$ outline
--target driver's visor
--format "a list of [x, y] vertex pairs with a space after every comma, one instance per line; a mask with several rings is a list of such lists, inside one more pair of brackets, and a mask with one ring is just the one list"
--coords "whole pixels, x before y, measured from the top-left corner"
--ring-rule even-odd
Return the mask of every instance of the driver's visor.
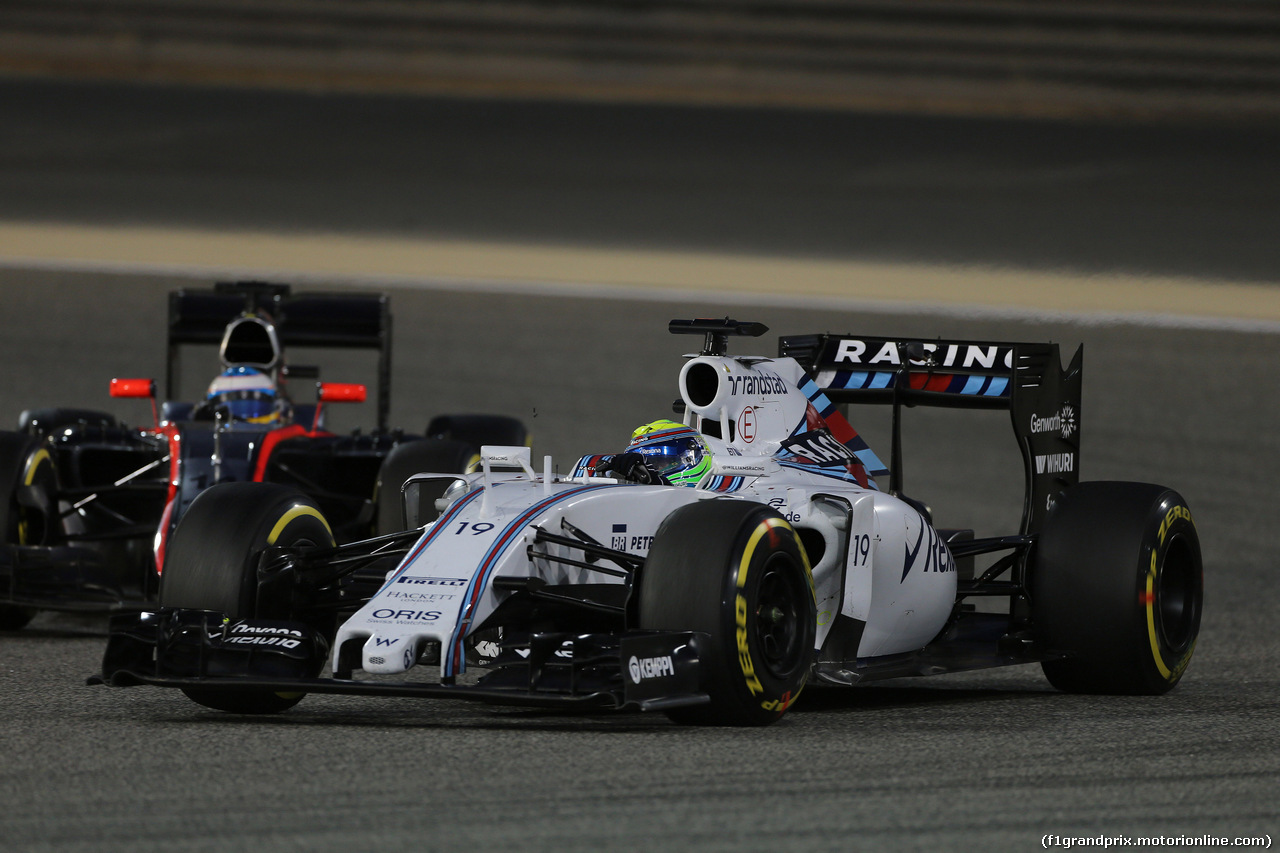
[[631, 450], [643, 455], [650, 468], [665, 476], [677, 472], [693, 468], [703, 456], [702, 444], [697, 438], [676, 439], [658, 444], [636, 446]]

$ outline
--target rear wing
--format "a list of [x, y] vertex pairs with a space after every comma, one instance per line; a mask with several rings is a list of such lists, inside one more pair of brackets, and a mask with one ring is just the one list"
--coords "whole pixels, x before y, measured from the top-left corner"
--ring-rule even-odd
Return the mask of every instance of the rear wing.
[[832, 403], [883, 404], [894, 406], [889, 492], [897, 494], [902, 491], [901, 408], [917, 406], [978, 409], [1008, 409], [1024, 463], [1026, 488], [1021, 528], [1023, 534], [1037, 532], [1060, 493], [1079, 481], [1080, 416], [1083, 346], [1077, 349], [1067, 369], [1062, 368], [1058, 344], [891, 338], [823, 334], [780, 337], [779, 355], [799, 361]]
[[303, 347], [372, 349], [378, 352], [376, 405], [378, 426], [384, 430], [388, 426], [390, 402], [391, 321], [388, 296], [382, 294], [292, 293], [289, 285], [258, 282], [219, 283], [211, 290], [177, 290], [170, 293], [166, 390], [167, 399], [177, 399], [181, 348], [189, 344], [220, 344], [228, 324], [246, 312], [268, 314], [283, 348]]

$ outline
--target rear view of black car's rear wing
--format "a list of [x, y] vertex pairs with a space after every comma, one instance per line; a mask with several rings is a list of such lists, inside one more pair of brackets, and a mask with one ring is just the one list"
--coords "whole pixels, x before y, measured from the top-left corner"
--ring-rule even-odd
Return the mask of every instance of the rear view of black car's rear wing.
[[901, 493], [900, 408], [916, 406], [983, 409], [1008, 409], [1024, 461], [1026, 488], [1021, 533], [1038, 532], [1044, 517], [1061, 492], [1079, 481], [1080, 414], [1083, 347], [1077, 349], [1068, 368], [1062, 369], [1058, 344], [933, 340], [824, 334], [785, 336], [779, 342], [779, 356], [794, 358], [807, 370], [833, 403], [882, 404], [894, 406], [889, 491]]
[[390, 406], [391, 319], [388, 298], [383, 294], [349, 293], [292, 293], [288, 285], [259, 282], [218, 283], [212, 290], [179, 290], [171, 292], [169, 308], [167, 398], [178, 398], [179, 354], [183, 344], [220, 344], [229, 323], [247, 312], [269, 314], [281, 346], [378, 350], [377, 410], [379, 428], [387, 429]]

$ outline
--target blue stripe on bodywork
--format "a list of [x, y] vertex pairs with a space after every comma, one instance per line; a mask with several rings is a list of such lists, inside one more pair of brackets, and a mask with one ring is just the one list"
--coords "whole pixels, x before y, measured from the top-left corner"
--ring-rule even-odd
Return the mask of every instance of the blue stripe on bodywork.
[[379, 590], [377, 594], [383, 592], [407, 571], [409, 567], [429, 544], [433, 542], [466, 505], [479, 497], [485, 491], [482, 487], [457, 500], [442, 517], [437, 520], [431, 530], [402, 561], [398, 567]]
[[517, 534], [535, 517], [559, 502], [593, 491], [614, 487], [611, 483], [578, 488], [542, 500], [522, 512], [504, 527], [482, 558], [464, 593], [464, 605], [460, 610], [449, 646], [450, 652], [441, 658], [441, 677], [451, 677], [465, 670], [465, 656], [462, 648], [466, 627], [470, 624], [471, 614], [488, 582], [489, 577], [500, 562], [500, 558], [520, 538]]

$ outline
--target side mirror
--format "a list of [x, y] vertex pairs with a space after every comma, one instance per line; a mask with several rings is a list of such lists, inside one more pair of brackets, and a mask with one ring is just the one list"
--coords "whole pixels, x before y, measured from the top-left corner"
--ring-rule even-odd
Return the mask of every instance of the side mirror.
[[151, 402], [154, 428], [159, 429], [159, 421], [156, 403], [156, 388], [155, 381], [148, 378], [144, 379], [112, 378], [110, 385], [110, 396], [114, 398], [148, 398]]
[[354, 383], [333, 383], [323, 382], [317, 384], [317, 401], [333, 403], [348, 402], [356, 403], [365, 402], [367, 398], [367, 388], [364, 384]]
[[367, 397], [367, 389], [364, 384], [354, 383], [339, 383], [317, 382], [317, 400], [322, 405], [317, 405], [311, 428], [312, 433], [317, 430], [321, 421], [321, 414], [324, 403], [357, 403], [364, 402]]
[[149, 398], [154, 399], [156, 394], [154, 379], [146, 379], [112, 378], [110, 385], [110, 396], [114, 398]]

